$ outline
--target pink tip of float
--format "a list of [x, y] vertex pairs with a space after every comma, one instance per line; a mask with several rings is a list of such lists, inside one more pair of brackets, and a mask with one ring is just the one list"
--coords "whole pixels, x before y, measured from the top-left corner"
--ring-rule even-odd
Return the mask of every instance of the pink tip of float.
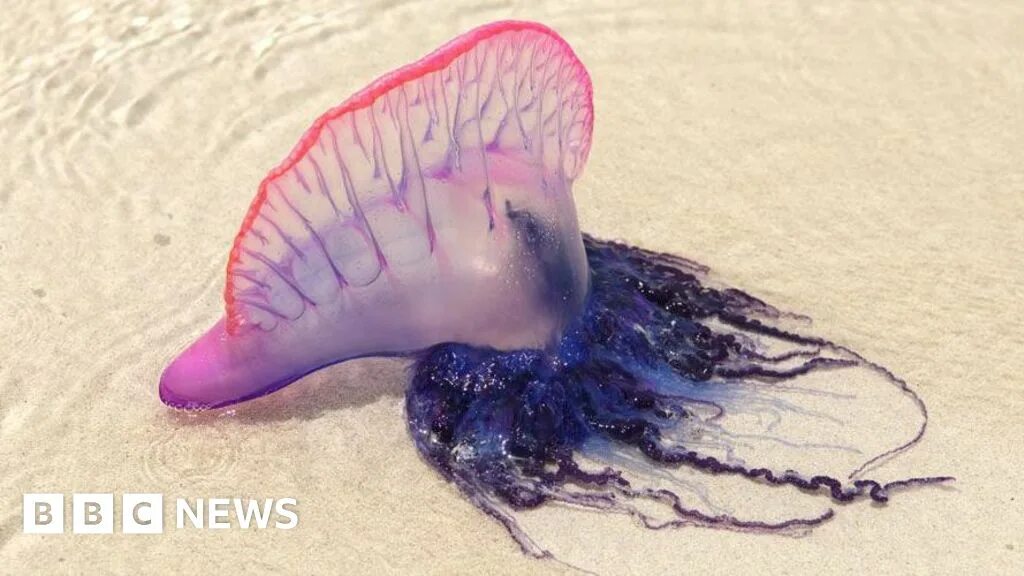
[[507, 20], [483, 26], [458, 37], [422, 59], [383, 76], [317, 119], [285, 159], [263, 179], [231, 248], [225, 289], [226, 317], [171, 364], [161, 378], [160, 397], [171, 406], [194, 408], [222, 406], [271, 392], [320, 367], [357, 356], [403, 353], [450, 341], [503, 348], [544, 346], [582, 309], [590, 278], [571, 196], [571, 183], [580, 175], [589, 152], [593, 120], [592, 87], [588, 73], [566, 42], [545, 25]]
[[[165, 370], [159, 383], [159, 396], [166, 405], [181, 409], [203, 409], [214, 408], [243, 401], [250, 398], [266, 394], [286, 385], [302, 375], [289, 376], [280, 374], [280, 368], [265, 362], [257, 339], [236, 340], [227, 333], [224, 320], [220, 320], [187, 348]], [[276, 379], [267, 380], [266, 376], [276, 374]]]

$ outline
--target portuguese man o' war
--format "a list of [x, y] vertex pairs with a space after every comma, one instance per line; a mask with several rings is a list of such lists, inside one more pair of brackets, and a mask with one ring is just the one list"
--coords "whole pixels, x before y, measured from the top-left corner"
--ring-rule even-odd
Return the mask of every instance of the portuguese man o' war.
[[947, 481], [943, 476], [880, 482], [866, 475], [922, 438], [928, 417], [923, 402], [901, 379], [850, 350], [802, 331], [808, 319], [779, 310], [741, 291], [714, 283], [705, 267], [682, 258], [584, 236], [578, 227], [571, 187], [588, 159], [593, 122], [592, 87], [588, 72], [564, 39], [542, 24], [500, 21], [466, 33], [421, 60], [384, 76], [317, 120], [286, 158], [261, 183], [230, 252], [225, 291], [226, 315], [167, 367], [159, 385], [161, 400], [178, 409], [218, 408], [270, 393], [321, 367], [362, 356], [406, 355], [416, 359], [405, 401], [410, 433], [421, 455], [479, 508], [501, 522], [527, 554], [548, 555], [520, 526], [516, 514], [549, 502], [630, 515], [649, 528], [694, 525], [783, 534], [804, 531], [833, 515], [805, 492], [820, 492], [840, 503], [864, 496], [882, 503], [896, 487]]

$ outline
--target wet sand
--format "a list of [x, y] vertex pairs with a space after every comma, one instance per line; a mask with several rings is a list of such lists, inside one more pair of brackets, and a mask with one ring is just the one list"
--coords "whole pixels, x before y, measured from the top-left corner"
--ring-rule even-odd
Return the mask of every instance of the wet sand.
[[[361, 360], [323, 371], [272, 396], [224, 413], [191, 418], [168, 410], [156, 398], [157, 378], [170, 359], [221, 314], [224, 265], [231, 240], [262, 176], [286, 154], [315, 117], [379, 75], [486, 21], [507, 18], [540, 20], [562, 33], [589, 68], [595, 85], [596, 129], [591, 161], [575, 189], [582, 229], [596, 235], [681, 254], [711, 266], [718, 277], [778, 306], [814, 317], [814, 331], [892, 369], [914, 386], [930, 407], [930, 427], [922, 444], [879, 472], [886, 477], [951, 474], [955, 485], [900, 493], [885, 508], [856, 502], [804, 539], [697, 529], [646, 532], [627, 519], [576, 515], [566, 531], [563, 510], [545, 509], [529, 518], [558, 557], [603, 574], [760, 573], [1012, 573], [1024, 566], [1021, 434], [1024, 426], [1024, 342], [1019, 317], [1024, 290], [1024, 7], [1014, 3], [785, 3], [772, 7], [717, 2], [578, 6], [402, 2], [272, 2], [244, 7], [112, 3], [86, 10], [67, 2], [45, 7], [20, 0], [6, 9], [0, 28], [0, 136], [4, 142], [0, 181], [0, 572], [179, 572], [184, 570], [327, 573], [561, 573], [564, 566], [525, 558], [499, 525], [479, 513], [417, 457], [403, 417], [404, 362]], [[298, 498], [299, 526], [293, 530], [167, 530], [160, 536], [22, 535], [22, 493], [160, 492], [168, 502], [178, 497]]]

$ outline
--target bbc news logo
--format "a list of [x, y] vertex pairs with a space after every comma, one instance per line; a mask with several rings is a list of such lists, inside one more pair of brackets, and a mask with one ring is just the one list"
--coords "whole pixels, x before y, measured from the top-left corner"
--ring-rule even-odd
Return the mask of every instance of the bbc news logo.
[[[298, 525], [297, 500], [293, 498], [271, 499], [219, 498], [176, 498], [174, 507], [177, 530], [189, 527], [201, 529], [229, 529], [236, 526], [242, 529], [292, 529]], [[115, 506], [114, 493], [75, 493], [71, 500], [71, 531], [76, 534], [110, 534], [114, 533]], [[159, 534], [164, 532], [164, 497], [158, 493], [123, 493], [120, 502], [121, 534]], [[23, 532], [27, 534], [59, 534], [65, 532], [65, 497], [62, 493], [23, 494]]]

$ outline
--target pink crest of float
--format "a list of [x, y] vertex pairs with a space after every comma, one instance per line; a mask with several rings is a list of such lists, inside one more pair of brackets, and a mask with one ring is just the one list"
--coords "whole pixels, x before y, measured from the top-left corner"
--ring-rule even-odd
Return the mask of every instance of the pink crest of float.
[[[371, 108], [384, 97], [432, 74], [445, 72], [461, 57], [480, 47], [497, 51], [504, 49], [506, 55], [518, 55], [528, 49], [536, 49], [545, 40], [566, 64], [557, 80], [566, 84], [573, 84], [574, 91], [566, 95], [575, 100], [577, 107], [571, 122], [576, 147], [570, 173], [566, 175], [571, 181], [580, 175], [589, 155], [593, 122], [593, 88], [588, 72], [567, 42], [549, 27], [535, 22], [521, 21], [500, 21], [481, 26], [454, 39], [421, 59], [383, 75], [340, 104], [321, 115], [303, 135], [286, 158], [265, 176], [234, 240], [228, 263], [224, 294], [227, 315], [226, 326], [229, 333], [235, 333], [246, 322], [237, 304], [236, 276], [233, 272], [242, 260], [244, 238], [252, 234], [252, 229], [267, 201], [270, 190], [276, 182], [295, 168], [330, 130], [329, 123]], [[305, 180], [301, 186], [312, 186], [316, 184]]]

